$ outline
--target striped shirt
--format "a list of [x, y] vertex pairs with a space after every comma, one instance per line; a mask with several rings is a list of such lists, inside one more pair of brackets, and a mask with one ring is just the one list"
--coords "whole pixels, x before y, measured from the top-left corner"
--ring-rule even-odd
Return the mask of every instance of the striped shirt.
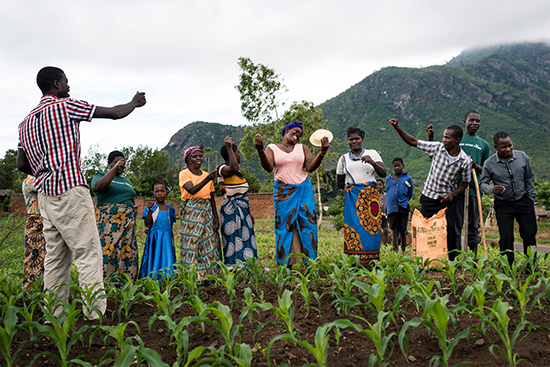
[[218, 174], [217, 178], [220, 190], [222, 193], [222, 195], [230, 198], [239, 195], [244, 195], [248, 193], [249, 186], [246, 180], [240, 172], [237, 172], [233, 175], [229, 177], [223, 177], [222, 170], [227, 165], [219, 165], [217, 169]]
[[44, 95], [39, 103], [23, 121], [19, 126], [19, 138], [21, 146], [24, 150], [29, 161], [33, 174], [36, 178], [34, 185], [39, 193], [49, 196], [57, 196], [74, 187], [81, 185], [88, 186], [80, 164], [81, 158], [81, 147], [79, 127], [81, 121], [91, 121], [96, 107], [85, 102], [68, 98], [60, 99], [52, 95]]
[[462, 182], [470, 182], [471, 178], [471, 160], [461, 148], [458, 157], [450, 157], [448, 153], [441, 142], [431, 142], [418, 140], [417, 149], [426, 153], [432, 157], [432, 161], [426, 182], [422, 191], [422, 195], [435, 200], [457, 189], [457, 181], [460, 174], [462, 174]]

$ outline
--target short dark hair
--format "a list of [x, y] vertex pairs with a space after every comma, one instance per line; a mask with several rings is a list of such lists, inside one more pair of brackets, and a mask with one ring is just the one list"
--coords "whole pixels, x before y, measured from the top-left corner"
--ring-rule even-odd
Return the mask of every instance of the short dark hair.
[[494, 144], [497, 145], [499, 143], [500, 139], [504, 139], [510, 136], [506, 132], [500, 131], [502, 132], [498, 132], [493, 136]]
[[41, 91], [45, 93], [49, 91], [53, 85], [54, 81], [60, 81], [64, 74], [63, 70], [56, 67], [48, 66], [43, 68], [38, 72], [37, 77], [37, 84]]
[[463, 136], [463, 130], [460, 126], [456, 125], [451, 125], [446, 128], [446, 130], [451, 130], [453, 136], [458, 139], [461, 140]]
[[392, 165], [394, 162], [400, 162], [403, 166], [404, 164], [403, 159], [399, 157], [396, 158], [395, 157], [392, 161]]
[[383, 180], [379, 178], [379, 179], [376, 180], [376, 182], [382, 182], [382, 184], [384, 184], [384, 180]]
[[[228, 151], [226, 146], [224, 145], [223, 145], [220, 150], [220, 153], [223, 159], [227, 161], [228, 159], [229, 161]], [[238, 146], [234, 143], [232, 143], [232, 148], [233, 152], [236, 152], [238, 148]]]
[[362, 140], [363, 138], [364, 140], [365, 133], [364, 131], [356, 127], [349, 127], [347, 130], [347, 138], [349, 138], [351, 134], [356, 134], [360, 136]]
[[113, 162], [115, 158], [120, 156], [124, 158], [125, 158], [123, 153], [117, 150], [113, 150], [108, 156], [108, 164], [112, 163]]
[[474, 110], [471, 110], [467, 112], [466, 113], [464, 117], [464, 121], [466, 121], [469, 114], [474, 113], [478, 114], [479, 115], [480, 115], [478, 111]]
[[164, 182], [160, 181], [156, 182], [153, 186], [153, 192], [155, 187], [155, 186], [159, 185], [163, 185], [164, 186], [166, 191], [169, 191], [168, 188]]

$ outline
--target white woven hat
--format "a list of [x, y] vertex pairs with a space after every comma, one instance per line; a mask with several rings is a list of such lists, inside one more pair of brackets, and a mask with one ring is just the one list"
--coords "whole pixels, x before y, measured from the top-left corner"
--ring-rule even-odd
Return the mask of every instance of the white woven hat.
[[321, 144], [321, 140], [324, 136], [328, 137], [329, 143], [333, 140], [333, 135], [331, 131], [324, 129], [317, 129], [310, 137], [310, 141], [312, 145], [319, 147], [323, 144]]

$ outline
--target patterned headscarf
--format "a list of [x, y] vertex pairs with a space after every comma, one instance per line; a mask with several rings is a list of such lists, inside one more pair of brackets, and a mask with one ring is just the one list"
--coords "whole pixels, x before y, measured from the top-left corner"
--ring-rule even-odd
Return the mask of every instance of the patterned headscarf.
[[193, 153], [197, 151], [202, 151], [204, 154], [204, 145], [202, 144], [199, 146], [193, 146], [185, 150], [184, 155], [184, 161], [187, 166], [189, 166], [189, 162], [191, 157]]
[[295, 121], [291, 123], [286, 125], [282, 130], [282, 135], [284, 138], [285, 131], [289, 128], [293, 128], [297, 127], [301, 129], [303, 133], [303, 130], [302, 123], [298, 121]]

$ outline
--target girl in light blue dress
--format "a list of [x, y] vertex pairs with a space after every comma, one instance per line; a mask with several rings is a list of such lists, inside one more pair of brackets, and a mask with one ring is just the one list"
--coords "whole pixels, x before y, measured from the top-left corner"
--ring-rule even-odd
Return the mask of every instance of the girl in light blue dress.
[[172, 273], [171, 267], [176, 261], [173, 232], [172, 227], [176, 220], [176, 211], [171, 205], [164, 203], [168, 192], [164, 183], [158, 183], [154, 185], [154, 195], [157, 203], [149, 203], [145, 209], [143, 214], [143, 218], [147, 227], [149, 227], [139, 275], [139, 279], [147, 277], [162, 279], [164, 277], [169, 277]]

